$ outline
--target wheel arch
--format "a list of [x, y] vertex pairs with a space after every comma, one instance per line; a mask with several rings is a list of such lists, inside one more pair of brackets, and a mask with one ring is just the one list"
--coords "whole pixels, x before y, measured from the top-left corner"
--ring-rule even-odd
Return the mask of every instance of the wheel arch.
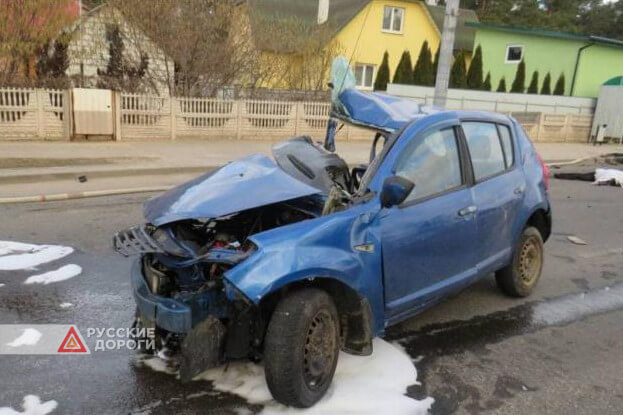
[[269, 318], [279, 301], [290, 293], [296, 291], [307, 288], [315, 288], [323, 290], [330, 295], [337, 309], [340, 321], [341, 349], [347, 353], [359, 355], [368, 355], [372, 354], [373, 322], [373, 315], [368, 299], [360, 295], [357, 291], [340, 280], [330, 277], [314, 277], [295, 281], [285, 285], [263, 297], [259, 304], [263, 314]]
[[548, 240], [551, 234], [551, 229], [552, 225], [551, 220], [551, 216], [546, 210], [542, 208], [538, 208], [529, 217], [526, 222], [526, 226], [533, 226], [539, 231], [544, 243]]

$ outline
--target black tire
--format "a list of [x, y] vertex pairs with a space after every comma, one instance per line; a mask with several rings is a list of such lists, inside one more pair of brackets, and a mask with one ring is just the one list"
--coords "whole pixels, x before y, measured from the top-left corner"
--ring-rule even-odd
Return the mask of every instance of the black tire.
[[515, 297], [525, 297], [530, 295], [540, 278], [543, 265], [544, 256], [543, 247], [543, 240], [539, 231], [534, 227], [529, 226], [524, 229], [521, 235], [518, 243], [514, 251], [511, 264], [496, 272], [496, 281], [500, 289], [508, 295]]
[[321, 399], [330, 385], [336, 368], [339, 350], [339, 322], [336, 308], [328, 293], [318, 289], [304, 289], [292, 293], [280, 301], [274, 311], [268, 326], [264, 346], [265, 371], [267, 384], [274, 398], [282, 404], [299, 408], [308, 408]]

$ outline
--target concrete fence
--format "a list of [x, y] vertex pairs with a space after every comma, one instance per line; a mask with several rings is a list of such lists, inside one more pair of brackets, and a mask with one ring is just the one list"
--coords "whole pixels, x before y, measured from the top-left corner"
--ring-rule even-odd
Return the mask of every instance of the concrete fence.
[[69, 130], [70, 132], [69, 122], [70, 116], [68, 102], [69, 91], [38, 89], [24, 89], [0, 88], [0, 139], [10, 139], [14, 140], [25, 139], [66, 140], [70, 139]]
[[[505, 113], [514, 112], [520, 112], [558, 114], [568, 114], [591, 115], [595, 111], [597, 100], [593, 98], [584, 98], [561, 96], [511, 93], [503, 93], [458, 89], [449, 89], [447, 97], [447, 108], [458, 110], [482, 110]], [[410, 85], [394, 84], [389, 84], [387, 92], [392, 95], [409, 98], [421, 104], [428, 105], [433, 105], [434, 95], [434, 88]]]
[[[112, 140], [237, 139], [279, 139], [299, 135], [309, 135], [316, 139], [324, 138], [331, 105], [327, 102], [266, 101], [254, 100], [223, 100], [199, 98], [151, 96], [115, 92], [108, 117], [114, 122]], [[74, 135], [72, 91], [21, 89], [0, 89], [0, 140], [31, 139], [58, 140], [70, 140]], [[578, 113], [572, 114], [529, 111], [499, 110], [510, 114], [519, 120], [533, 141], [588, 142], [593, 115]], [[354, 140], [371, 139], [374, 134], [364, 129], [345, 125], [338, 131], [337, 140]]]
[[[121, 93], [115, 101], [119, 103], [120, 135], [118, 139], [124, 140], [128, 139], [163, 138], [175, 139], [192, 138], [270, 139], [303, 135], [322, 137], [325, 132], [330, 111], [330, 104], [322, 102], [267, 101], [249, 100], [224, 100], [197, 98], [147, 96]], [[370, 138], [370, 132], [359, 128], [346, 126], [338, 134], [337, 138], [343, 140], [353, 140]]]

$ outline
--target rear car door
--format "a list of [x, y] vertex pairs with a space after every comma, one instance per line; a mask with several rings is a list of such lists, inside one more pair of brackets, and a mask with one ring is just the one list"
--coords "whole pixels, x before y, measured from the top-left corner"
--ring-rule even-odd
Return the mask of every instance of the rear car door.
[[475, 275], [476, 256], [473, 242], [476, 236], [475, 210], [467, 180], [464, 144], [460, 141], [458, 126], [450, 126], [442, 129], [435, 128], [414, 137], [404, 148], [397, 160], [392, 173], [412, 181], [415, 185], [411, 193], [402, 204], [383, 211], [380, 218], [386, 310], [387, 317], [396, 319], [414, 312], [443, 295], [446, 291], [456, 288], [459, 283]]
[[476, 216], [477, 223], [478, 263], [479, 272], [485, 273], [494, 271], [507, 264], [512, 254], [514, 221], [526, 188], [525, 180], [521, 170], [516, 167], [515, 158], [516, 150], [511, 130], [507, 125], [478, 121], [462, 122], [474, 176], [473, 200], [477, 209]]

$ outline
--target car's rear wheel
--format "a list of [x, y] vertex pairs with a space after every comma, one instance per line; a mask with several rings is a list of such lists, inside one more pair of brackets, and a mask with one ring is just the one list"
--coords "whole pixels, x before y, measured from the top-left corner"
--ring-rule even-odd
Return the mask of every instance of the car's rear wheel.
[[506, 267], [500, 270], [496, 274], [496, 280], [498, 285], [502, 291], [511, 296], [518, 297], [525, 297], [531, 294], [541, 275], [544, 255], [543, 250], [543, 240], [539, 231], [534, 227], [526, 227], [522, 233], [517, 246], [514, 251], [512, 262]]
[[339, 322], [336, 308], [328, 293], [318, 289], [304, 289], [290, 294], [279, 302], [271, 318], [266, 334], [264, 349], [265, 369], [267, 384], [274, 398], [283, 404], [301, 408], [309, 407], [321, 399], [330, 385], [336, 368], [339, 350]]

